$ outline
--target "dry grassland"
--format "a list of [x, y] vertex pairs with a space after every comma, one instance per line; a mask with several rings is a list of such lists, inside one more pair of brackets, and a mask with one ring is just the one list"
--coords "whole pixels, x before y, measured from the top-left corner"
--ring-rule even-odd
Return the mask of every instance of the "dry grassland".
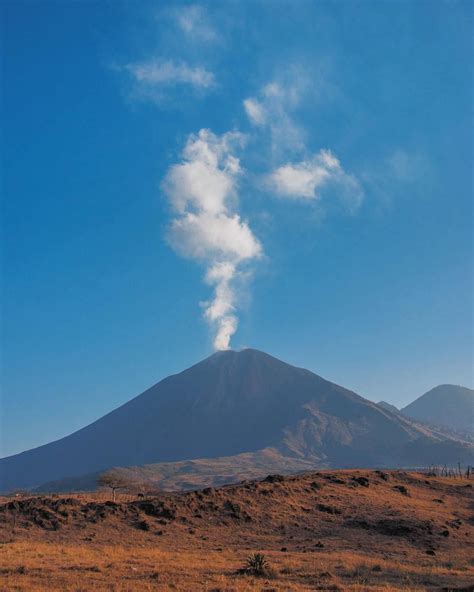
[[[140, 591], [157, 590], [233, 592], [253, 591], [270, 592], [321, 590], [373, 591], [418, 590], [474, 590], [473, 519], [474, 500], [471, 483], [464, 480], [444, 479], [411, 473], [364, 471], [324, 471], [294, 477], [276, 478], [182, 494], [165, 494], [147, 499], [121, 498], [114, 504], [92, 494], [77, 496], [39, 496], [22, 499], [2, 499], [0, 506], [0, 591]], [[252, 552], [264, 552], [272, 569], [262, 577], [239, 573], [246, 559]]]

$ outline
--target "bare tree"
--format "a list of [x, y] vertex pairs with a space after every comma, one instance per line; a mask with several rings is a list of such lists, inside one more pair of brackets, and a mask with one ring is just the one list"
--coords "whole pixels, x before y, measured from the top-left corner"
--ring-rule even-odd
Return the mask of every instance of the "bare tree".
[[130, 480], [125, 477], [116, 469], [110, 469], [100, 475], [97, 481], [100, 486], [107, 487], [112, 490], [113, 501], [115, 502], [116, 498], [116, 491], [120, 489], [124, 489], [130, 487], [131, 484]]

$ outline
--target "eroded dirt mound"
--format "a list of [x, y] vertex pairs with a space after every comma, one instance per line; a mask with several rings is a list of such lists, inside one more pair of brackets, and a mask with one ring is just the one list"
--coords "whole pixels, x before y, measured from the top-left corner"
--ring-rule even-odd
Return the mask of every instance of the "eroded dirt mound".
[[73, 497], [36, 496], [23, 499], [12, 499], [0, 505], [0, 525], [4, 534], [9, 529], [39, 529], [47, 531], [68, 531], [98, 524], [163, 532], [163, 527], [177, 530], [187, 527], [206, 535], [206, 531], [218, 529], [223, 537], [238, 526], [240, 532], [257, 530], [266, 536], [274, 534], [287, 535], [289, 544], [296, 544], [303, 539], [340, 536], [346, 541], [364, 531], [385, 537], [404, 538], [410, 544], [433, 548], [438, 538], [463, 537], [471, 517], [455, 515], [448, 510], [440, 513], [440, 507], [446, 504], [446, 496], [456, 494], [457, 505], [472, 498], [472, 489], [460, 482], [456, 488], [442, 481], [402, 472], [358, 471], [324, 472], [299, 476], [271, 475], [260, 481], [245, 482], [234, 486], [211, 488], [186, 493], [168, 494], [117, 502], [94, 499], [93, 495], [80, 499]]

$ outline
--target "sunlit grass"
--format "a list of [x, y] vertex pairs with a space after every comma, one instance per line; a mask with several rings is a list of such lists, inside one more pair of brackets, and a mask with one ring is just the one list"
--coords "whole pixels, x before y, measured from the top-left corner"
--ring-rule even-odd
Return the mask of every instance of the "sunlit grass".
[[[151, 529], [145, 532], [133, 526], [133, 519], [116, 515], [99, 522], [89, 522], [69, 516], [67, 524], [56, 532], [34, 526], [14, 525], [11, 515], [5, 515], [0, 527], [0, 591], [88, 591], [92, 590], [126, 592], [154, 590], [203, 591], [212, 592], [342, 590], [362, 592], [418, 591], [455, 584], [461, 587], [474, 579], [474, 567], [469, 516], [472, 494], [464, 485], [433, 480], [426, 485], [424, 477], [406, 475], [400, 479], [411, 493], [408, 497], [393, 488], [398, 479], [394, 475], [389, 482], [376, 481], [372, 474], [370, 487], [350, 487], [351, 472], [342, 472], [346, 485], [333, 484], [320, 476], [321, 487], [311, 488], [314, 477], [301, 477], [281, 484], [259, 483], [257, 489], [240, 488], [219, 490], [209, 498], [204, 498], [203, 515], [195, 519], [191, 496], [183, 499], [181, 516], [187, 515], [185, 522], [177, 518], [164, 526], [150, 518]], [[353, 515], [368, 519], [393, 517], [434, 523], [433, 538], [437, 555], [427, 555], [427, 541], [398, 536], [386, 536], [347, 527], [344, 522]], [[255, 553], [263, 553], [271, 568], [260, 578], [241, 570], [247, 558]], [[226, 500], [232, 500], [253, 517], [250, 523], [229, 518], [222, 510]], [[440, 529], [456, 516], [462, 517], [462, 527], [447, 538], [438, 536]], [[341, 514], [328, 514], [315, 509], [320, 502], [325, 506], [340, 508]], [[104, 501], [95, 494], [83, 494], [81, 502]], [[315, 545], [321, 537], [325, 545]], [[441, 495], [443, 504], [436, 501]], [[158, 537], [158, 529], [165, 529]]]

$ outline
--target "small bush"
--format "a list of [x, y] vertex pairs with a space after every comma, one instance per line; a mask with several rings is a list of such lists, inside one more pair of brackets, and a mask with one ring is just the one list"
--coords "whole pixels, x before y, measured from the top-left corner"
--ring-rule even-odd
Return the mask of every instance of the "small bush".
[[245, 560], [247, 561], [243, 570], [246, 574], [256, 576], [258, 577], [268, 575], [270, 568], [269, 564], [265, 557], [262, 553], [254, 553]]
[[145, 520], [141, 520], [136, 523], [136, 526], [139, 530], [148, 531], [150, 530], [150, 524]]
[[337, 515], [341, 514], [341, 510], [337, 508], [327, 505], [319, 503], [316, 506], [317, 510], [327, 513]]
[[365, 586], [369, 583], [369, 573], [370, 569], [367, 565], [363, 564], [358, 566], [357, 566], [352, 575], [358, 585]]

